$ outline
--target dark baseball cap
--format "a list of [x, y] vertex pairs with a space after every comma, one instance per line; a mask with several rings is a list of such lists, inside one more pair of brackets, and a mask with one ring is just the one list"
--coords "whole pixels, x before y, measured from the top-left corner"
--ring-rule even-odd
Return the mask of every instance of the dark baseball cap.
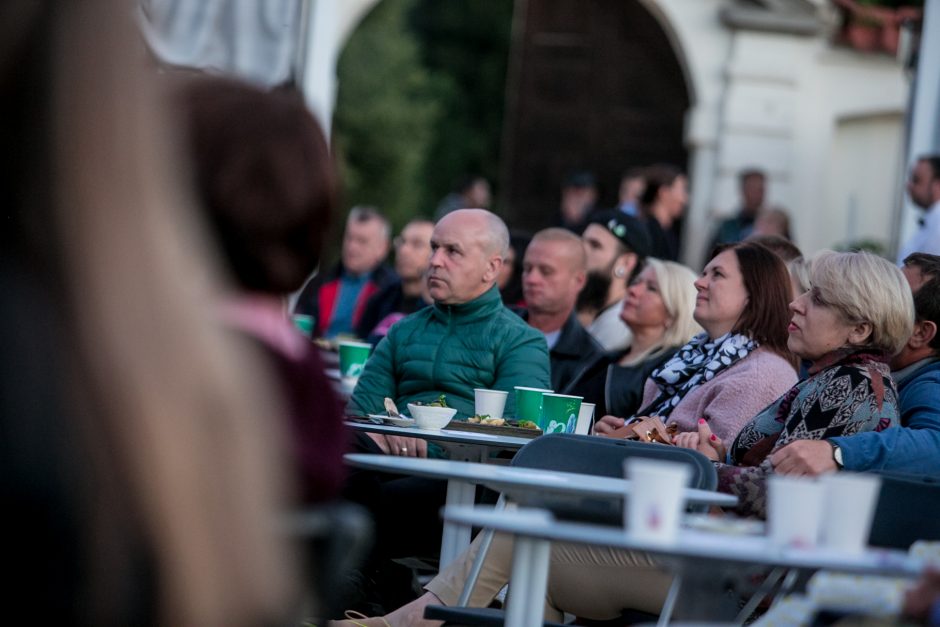
[[596, 180], [594, 176], [590, 171], [584, 170], [570, 172], [564, 179], [562, 187], [564, 188], [573, 187], [577, 188], [596, 187]]
[[647, 228], [643, 222], [618, 210], [605, 210], [592, 213], [589, 217], [588, 224], [597, 224], [604, 227], [612, 234], [628, 249], [642, 258], [649, 256], [651, 249], [651, 242]]

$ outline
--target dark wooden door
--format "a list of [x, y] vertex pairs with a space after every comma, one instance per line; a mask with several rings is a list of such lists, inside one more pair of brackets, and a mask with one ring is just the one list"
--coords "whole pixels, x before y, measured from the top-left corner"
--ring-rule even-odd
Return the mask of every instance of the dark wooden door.
[[592, 169], [601, 185], [601, 206], [609, 207], [615, 203], [620, 176], [628, 168], [660, 162], [671, 163], [685, 169], [687, 156], [683, 141], [684, 119], [689, 106], [689, 97], [681, 68], [667, 36], [654, 17], [636, 0], [517, 0], [524, 15], [524, 27], [513, 43], [510, 78], [517, 81], [509, 86], [503, 150], [503, 203], [512, 226], [536, 229], [552, 223], [558, 210], [561, 180], [573, 169]]

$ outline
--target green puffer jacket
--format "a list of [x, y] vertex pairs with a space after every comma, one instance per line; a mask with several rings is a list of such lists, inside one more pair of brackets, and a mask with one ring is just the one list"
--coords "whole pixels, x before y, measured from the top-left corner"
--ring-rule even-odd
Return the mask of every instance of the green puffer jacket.
[[527, 324], [503, 305], [496, 286], [474, 300], [460, 305], [433, 305], [408, 316], [394, 325], [367, 362], [349, 404], [349, 413], [384, 413], [383, 401], [386, 396], [393, 398], [400, 410], [406, 411], [407, 402], [432, 402], [445, 393], [448, 406], [457, 408], [457, 418], [463, 419], [474, 414], [474, 388], [509, 390], [505, 412], [508, 417], [514, 415], [514, 386], [549, 388], [550, 370], [547, 345], [542, 333]]

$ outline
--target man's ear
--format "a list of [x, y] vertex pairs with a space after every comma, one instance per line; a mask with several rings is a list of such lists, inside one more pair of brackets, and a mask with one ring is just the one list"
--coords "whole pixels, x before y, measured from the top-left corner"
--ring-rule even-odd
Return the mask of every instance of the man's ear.
[[914, 325], [913, 332], [906, 345], [912, 349], [919, 349], [927, 347], [933, 340], [936, 337], [938, 329], [936, 323], [928, 320], [916, 321]]
[[614, 267], [620, 266], [624, 268], [625, 272], [623, 279], [628, 282], [638, 262], [638, 256], [632, 252], [628, 252], [619, 256], [615, 261]]
[[486, 268], [483, 275], [483, 283], [491, 283], [496, 281], [504, 261], [502, 255], [492, 255], [487, 261]]

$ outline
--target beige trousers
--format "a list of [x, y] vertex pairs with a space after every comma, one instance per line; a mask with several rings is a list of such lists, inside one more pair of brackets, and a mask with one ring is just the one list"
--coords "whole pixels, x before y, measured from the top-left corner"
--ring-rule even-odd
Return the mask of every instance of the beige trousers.
[[[628, 551], [596, 546], [565, 544], [552, 544], [545, 612], [545, 620], [562, 621], [564, 611], [582, 617], [599, 620], [617, 618], [625, 608], [655, 613], [660, 612], [673, 577], [645, 553]], [[496, 533], [469, 602], [471, 607], [486, 607], [509, 580], [511, 569], [513, 542], [512, 536]], [[469, 548], [425, 587], [448, 606], [456, 605], [480, 545], [480, 534]]]

